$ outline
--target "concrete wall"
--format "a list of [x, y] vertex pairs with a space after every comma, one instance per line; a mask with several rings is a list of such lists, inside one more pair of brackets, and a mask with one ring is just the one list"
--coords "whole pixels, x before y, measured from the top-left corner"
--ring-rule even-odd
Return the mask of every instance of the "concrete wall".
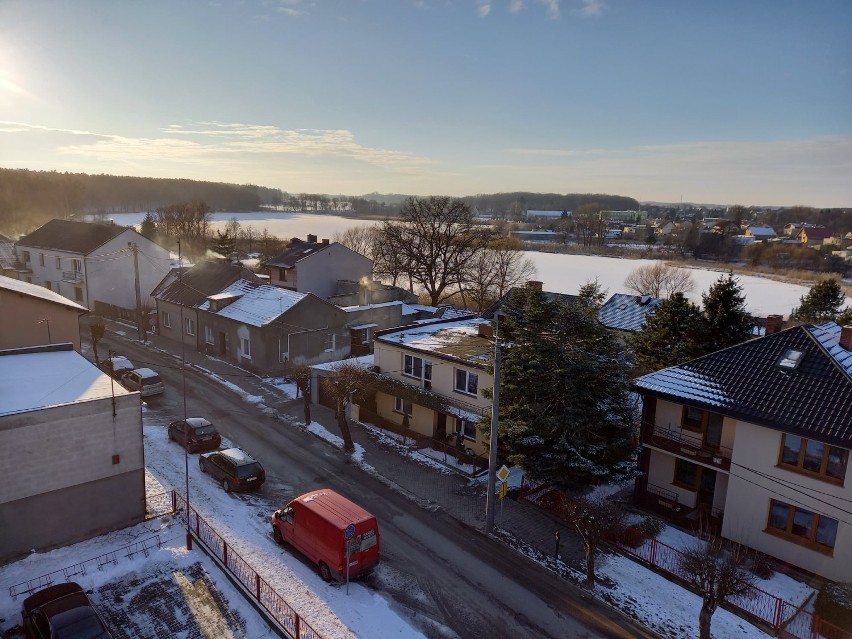
[[[82, 269], [83, 255], [56, 250], [24, 247], [15, 247], [19, 261], [24, 262], [24, 252], [28, 251], [30, 255], [29, 267], [31, 271], [30, 275], [21, 274], [20, 279], [39, 285], [44, 286], [49, 283], [51, 290], [90, 309], [85, 280], [81, 275], [81, 282], [64, 282], [62, 273], [74, 271], [73, 259], [79, 259]], [[41, 265], [43, 255], [44, 266]], [[60, 262], [57, 268], [57, 258]]]
[[100, 301], [124, 308], [136, 308], [134, 260], [132, 252], [128, 247], [128, 242], [136, 243], [139, 250], [138, 260], [141, 302], [153, 307], [155, 301], [149, 295], [170, 270], [170, 259], [168, 251], [135, 232], [128, 230], [97, 249], [94, 254], [86, 259], [85, 271], [91, 310], [95, 301]]
[[[182, 339], [188, 349], [196, 350], [205, 337], [200, 324], [199, 312], [194, 308], [186, 307], [182, 310], [180, 305], [168, 302], [157, 300], [157, 327], [160, 335], [169, 338], [179, 345]], [[195, 335], [191, 336], [186, 334], [183, 323], [186, 318], [191, 318], [195, 323]], [[167, 327], [164, 320], [164, 313], [169, 313], [172, 327]], [[183, 320], [181, 314], [183, 312]]]
[[[729, 481], [722, 533], [727, 537], [802, 568], [834, 580], [849, 580], [852, 563], [852, 525], [848, 524], [850, 517], [845, 513], [852, 498], [852, 462], [847, 461], [845, 487], [804, 475], [777, 466], [782, 437], [781, 432], [739, 421], [732, 460], [734, 464]], [[836, 519], [839, 523], [833, 554], [825, 554], [768, 532], [767, 528], [771, 498], [779, 501]]]
[[0, 420], [0, 463], [3, 479], [0, 485], [0, 559], [33, 549], [47, 548], [140, 521], [144, 518], [144, 453], [142, 435], [141, 405], [137, 393], [115, 397], [116, 419], [112, 418], [112, 398], [107, 398], [3, 416]]
[[[48, 343], [48, 332], [52, 343], [72, 342], [76, 351], [80, 351], [80, 337], [79, 318], [81, 311], [52, 302], [6, 290], [0, 290], [0, 349], [16, 348], [44, 344]], [[47, 318], [50, 323], [38, 323], [42, 318]]]
[[359, 280], [363, 277], [372, 278], [372, 261], [339, 243], [332, 243], [327, 247], [299, 261], [293, 270], [287, 274], [290, 281], [281, 284], [302, 292], [311, 292], [325, 300], [337, 294], [337, 280]]

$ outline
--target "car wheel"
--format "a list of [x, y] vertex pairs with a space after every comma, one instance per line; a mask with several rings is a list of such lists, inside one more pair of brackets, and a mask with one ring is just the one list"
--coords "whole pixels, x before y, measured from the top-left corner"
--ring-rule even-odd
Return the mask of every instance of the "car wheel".
[[207, 471], [206, 467], [204, 464], [203, 458], [199, 458], [199, 467], [201, 471], [201, 472], [206, 473]]
[[275, 542], [280, 545], [284, 543], [283, 537], [280, 530], [277, 526], [273, 526], [273, 532], [272, 530], [273, 537]]
[[330, 582], [332, 578], [332, 575], [330, 570], [326, 563], [321, 561], [318, 566], [320, 575], [323, 581]]
[[231, 492], [231, 485], [230, 483], [227, 479], [223, 479], [222, 483], [224, 491], [227, 492]]

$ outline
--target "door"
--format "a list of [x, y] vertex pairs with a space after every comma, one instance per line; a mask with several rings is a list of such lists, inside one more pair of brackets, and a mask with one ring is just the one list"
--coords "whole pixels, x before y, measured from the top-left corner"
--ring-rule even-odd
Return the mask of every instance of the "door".
[[704, 446], [713, 450], [718, 450], [721, 444], [721, 440], [723, 424], [723, 416], [715, 413], [710, 413], [708, 418], [707, 427], [704, 437]]
[[712, 510], [714, 498], [717, 471], [702, 466], [700, 482], [697, 500], [699, 508], [708, 512]]
[[439, 412], [437, 415], [435, 428], [433, 437], [438, 441], [442, 442], [446, 441], [447, 433], [447, 415]]
[[219, 332], [218, 347], [218, 355], [224, 357], [226, 354], [226, 346], [227, 334], [224, 332]]

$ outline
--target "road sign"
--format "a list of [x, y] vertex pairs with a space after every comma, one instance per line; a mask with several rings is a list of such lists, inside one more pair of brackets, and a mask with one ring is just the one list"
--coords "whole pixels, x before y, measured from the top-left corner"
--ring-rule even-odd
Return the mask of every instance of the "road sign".
[[499, 470], [496, 473], [497, 478], [502, 482], [506, 482], [507, 479], [510, 473], [509, 469], [504, 465], [503, 464]]
[[501, 500], [504, 499], [507, 493], [507, 488], [508, 484], [505, 482], [501, 482], [499, 486], [499, 491], [498, 495]]
[[350, 523], [346, 528], [344, 532], [345, 539], [348, 540], [352, 539], [355, 533], [355, 525], [354, 523]]

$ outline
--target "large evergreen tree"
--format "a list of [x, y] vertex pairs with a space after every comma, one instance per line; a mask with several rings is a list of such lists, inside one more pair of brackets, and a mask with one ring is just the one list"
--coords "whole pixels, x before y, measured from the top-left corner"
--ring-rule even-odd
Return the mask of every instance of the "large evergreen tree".
[[748, 340], [751, 336], [751, 329], [752, 321], [745, 309], [745, 298], [742, 287], [731, 272], [726, 276], [721, 276], [702, 297], [705, 317], [707, 321], [707, 332], [704, 347], [705, 352], [710, 353]]
[[800, 305], [791, 312], [791, 319], [803, 322], [810, 322], [818, 324], [836, 319], [845, 300], [845, 295], [836, 279], [827, 279], [813, 285], [806, 295], [800, 298]]
[[504, 312], [507, 319], [501, 330], [510, 345], [503, 351], [499, 420], [501, 441], [511, 461], [520, 464], [530, 477], [565, 490], [580, 492], [599, 484], [628, 479], [634, 471], [636, 409], [629, 392], [629, 364], [624, 358], [618, 343], [583, 303], [568, 304], [534, 289], [514, 289]]
[[706, 353], [705, 347], [708, 322], [696, 305], [686, 299], [682, 293], [674, 293], [671, 297], [661, 302], [647, 318], [643, 329], [632, 336], [630, 342], [638, 363], [638, 372], [642, 374], [682, 363], [700, 356]]

